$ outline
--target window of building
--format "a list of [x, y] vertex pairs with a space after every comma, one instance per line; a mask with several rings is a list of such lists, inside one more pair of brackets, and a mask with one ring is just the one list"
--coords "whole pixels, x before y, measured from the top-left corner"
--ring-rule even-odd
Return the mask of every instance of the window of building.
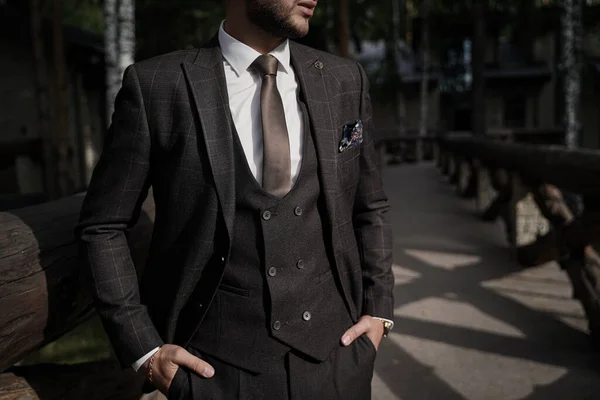
[[504, 127], [509, 128], [524, 128], [526, 123], [526, 116], [527, 106], [526, 97], [523, 95], [519, 95], [517, 96], [509, 96], [505, 97], [504, 102], [504, 113], [503, 117], [504, 123]]

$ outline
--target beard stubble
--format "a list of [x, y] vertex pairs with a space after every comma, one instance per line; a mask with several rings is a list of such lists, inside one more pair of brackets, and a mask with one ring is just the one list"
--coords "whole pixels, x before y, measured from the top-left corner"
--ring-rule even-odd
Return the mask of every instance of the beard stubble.
[[293, 12], [296, 6], [295, 1], [290, 8], [278, 1], [268, 0], [248, 0], [248, 17], [250, 21], [272, 35], [276, 37], [294, 39], [298, 39], [304, 36], [308, 33], [308, 24], [298, 24], [294, 22], [293, 16]]

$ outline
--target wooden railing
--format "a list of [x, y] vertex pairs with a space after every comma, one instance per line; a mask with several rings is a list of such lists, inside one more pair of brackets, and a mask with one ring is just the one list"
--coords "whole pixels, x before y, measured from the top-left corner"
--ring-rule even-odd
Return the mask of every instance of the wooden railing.
[[[92, 398], [97, 399], [138, 399], [143, 381], [132, 371], [124, 371], [113, 359], [75, 366], [41, 365], [14, 367], [23, 358], [72, 330], [93, 315], [91, 297], [82, 282], [82, 268], [77, 256], [77, 245], [74, 239], [73, 229], [76, 225], [83, 196], [79, 195], [57, 201], [0, 213], [0, 373], [0, 400], [23, 399], [64, 400]], [[136, 266], [143, 266], [149, 244], [154, 218], [154, 205], [151, 194], [144, 205], [142, 216], [130, 233], [128, 239]]]
[[[429, 129], [426, 136], [420, 136], [417, 129], [409, 129], [400, 134], [398, 130], [390, 130], [379, 132], [375, 142], [379, 156], [380, 165], [396, 164], [417, 161], [417, 148], [421, 147], [423, 160], [437, 159], [439, 146], [435, 145], [439, 138], [446, 137], [471, 137], [472, 133], [468, 131], [445, 132], [441, 130]], [[536, 144], [555, 144], [562, 143], [564, 136], [564, 131], [558, 128], [538, 129], [511, 129], [497, 128], [488, 130], [486, 138], [490, 140], [508, 142]]]
[[600, 151], [586, 150], [568, 150], [563, 147], [467, 137], [447, 137], [439, 139], [436, 143], [437, 164], [462, 196], [475, 199], [476, 208], [483, 219], [489, 221], [500, 218], [504, 221], [507, 239], [515, 252], [516, 258], [523, 266], [533, 266], [556, 260], [568, 275], [572, 284], [574, 297], [581, 302], [588, 318], [590, 335], [595, 346], [600, 346], [600, 257], [592, 245], [600, 240]]

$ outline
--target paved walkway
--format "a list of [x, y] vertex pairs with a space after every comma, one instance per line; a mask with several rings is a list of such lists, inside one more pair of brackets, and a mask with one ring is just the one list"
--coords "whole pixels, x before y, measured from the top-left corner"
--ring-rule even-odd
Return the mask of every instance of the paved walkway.
[[394, 270], [396, 277], [395, 302], [396, 327], [390, 337], [380, 347], [373, 384], [373, 400], [463, 400], [509, 400], [516, 399], [539, 400], [584, 400], [600, 399], [600, 355], [591, 352], [585, 331], [586, 323], [580, 304], [571, 299], [570, 283], [555, 263], [528, 269], [521, 268], [513, 258], [504, 238], [501, 224], [483, 223], [475, 217], [473, 202], [460, 198], [432, 164], [388, 166], [383, 175], [392, 206], [391, 217], [394, 228]]

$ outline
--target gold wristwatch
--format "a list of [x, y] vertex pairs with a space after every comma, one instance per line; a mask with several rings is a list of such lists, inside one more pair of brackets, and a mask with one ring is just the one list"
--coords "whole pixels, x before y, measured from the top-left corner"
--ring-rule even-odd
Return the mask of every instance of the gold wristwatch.
[[383, 337], [387, 337], [394, 325], [393, 321], [377, 317], [372, 317], [382, 322], [384, 329]]

